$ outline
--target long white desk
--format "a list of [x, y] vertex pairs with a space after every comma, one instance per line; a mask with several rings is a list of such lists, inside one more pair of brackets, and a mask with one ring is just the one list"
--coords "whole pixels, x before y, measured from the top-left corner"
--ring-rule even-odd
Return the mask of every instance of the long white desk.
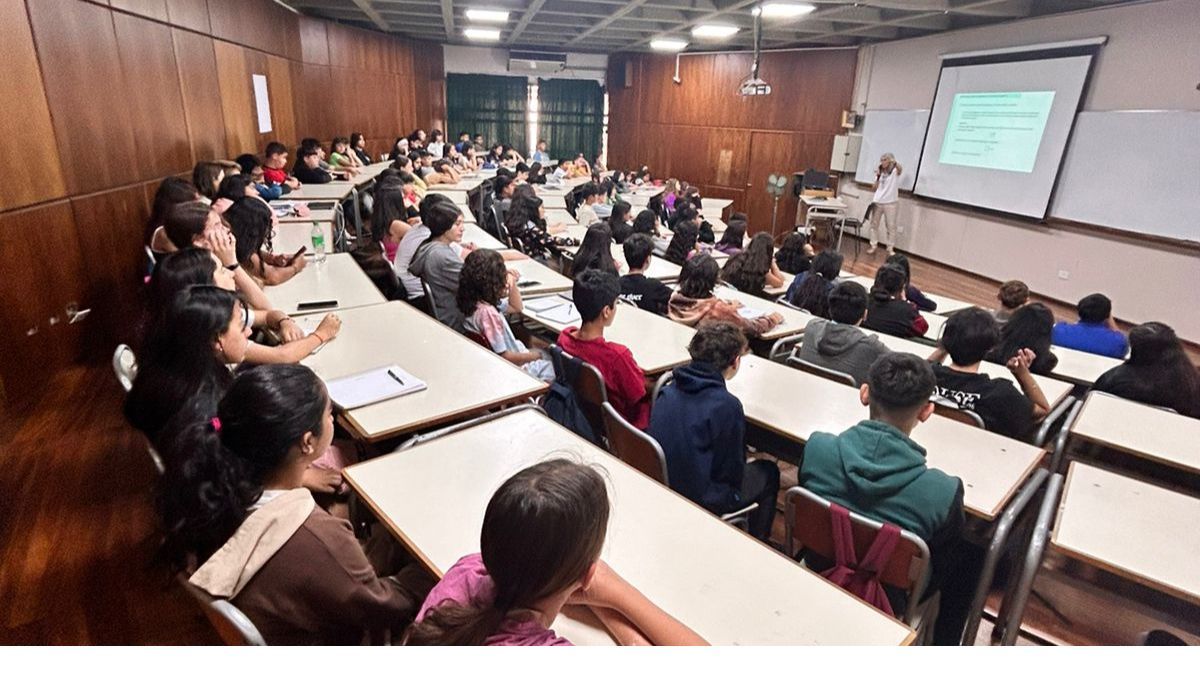
[[311, 239], [312, 223], [317, 222], [321, 227], [325, 242], [326, 251], [330, 253], [333, 249], [333, 222], [324, 220], [318, 221], [314, 220], [310, 222], [280, 222], [273, 235], [272, 247], [276, 253], [291, 255], [303, 247], [307, 249], [306, 255], [310, 255], [309, 264], [313, 264], [312, 256], [313, 252]]
[[1058, 357], [1058, 362], [1052, 374], [1057, 377], [1081, 384], [1090, 386], [1102, 375], [1109, 370], [1123, 363], [1123, 360], [1062, 347], [1052, 346], [1050, 351]]
[[[345, 469], [346, 479], [386, 526], [438, 577], [463, 556], [477, 551], [484, 510], [494, 491], [509, 476], [544, 459], [567, 456], [602, 468], [608, 482], [612, 507], [602, 559], [654, 602], [714, 645], [902, 645], [912, 641], [910, 629], [751, 538], [533, 410], [522, 410]], [[560, 615], [552, 628], [576, 644], [613, 644], [610, 636], [595, 624]]]
[[326, 381], [394, 364], [427, 383], [428, 389], [344, 412], [342, 417], [356, 437], [373, 442], [428, 428], [541, 394], [548, 386], [493, 352], [478, 345], [404, 302], [391, 302], [338, 312], [343, 324], [338, 336], [301, 362]]
[[479, 247], [495, 250], [501, 250], [509, 248], [505, 244], [486, 232], [483, 228], [473, 222], [464, 222], [464, 231], [462, 239], [462, 244], [474, 244]]
[[[291, 314], [341, 312], [348, 309], [385, 303], [385, 298], [348, 253], [328, 254], [324, 263], [309, 261], [304, 270], [291, 279], [279, 285], [265, 287], [264, 291], [274, 307]], [[324, 301], [334, 299], [338, 303], [336, 308], [298, 310], [298, 303]]]
[[[522, 297], [528, 297], [552, 294], [571, 291], [573, 287], [573, 280], [556, 272], [545, 265], [531, 258], [516, 260], [506, 260], [505, 264], [508, 269], [519, 271], [520, 275], [519, 287]], [[530, 286], [527, 282], [536, 282]]]
[[1200, 420], [1124, 399], [1101, 392], [1091, 391], [1070, 430], [1072, 437], [1096, 443], [1109, 448], [1194, 474], [1200, 474]]
[[749, 309], [764, 313], [778, 313], [783, 316], [784, 321], [774, 328], [760, 336], [763, 340], [773, 340], [802, 332], [808, 322], [814, 317], [810, 314], [763, 298], [721, 285], [714, 288], [714, 296], [724, 299], [736, 300]]

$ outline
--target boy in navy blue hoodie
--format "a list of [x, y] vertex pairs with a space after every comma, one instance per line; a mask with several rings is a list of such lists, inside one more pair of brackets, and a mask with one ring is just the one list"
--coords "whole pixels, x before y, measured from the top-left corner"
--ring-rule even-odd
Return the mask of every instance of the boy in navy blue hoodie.
[[756, 460], [747, 464], [744, 441], [745, 419], [742, 403], [727, 390], [725, 381], [738, 373], [741, 356], [747, 348], [746, 338], [738, 327], [726, 322], [708, 322], [701, 325], [689, 344], [692, 363], [674, 370], [674, 379], [654, 403], [648, 432], [659, 442], [665, 453], [670, 484], [672, 488], [715, 514], [730, 513], [757, 502], [758, 508], [749, 515], [749, 532], [765, 542], [769, 537], [774, 516], [780, 475], [777, 465], [770, 461]]

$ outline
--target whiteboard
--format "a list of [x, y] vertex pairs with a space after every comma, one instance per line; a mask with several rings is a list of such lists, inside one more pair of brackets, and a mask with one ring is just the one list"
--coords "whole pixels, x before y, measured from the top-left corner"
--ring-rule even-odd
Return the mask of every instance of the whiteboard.
[[875, 182], [875, 173], [880, 155], [890, 151], [903, 168], [899, 189], [912, 191], [930, 110], [868, 110], [865, 114], [862, 137], [855, 180], [870, 184]]
[[1049, 214], [1058, 218], [1182, 240], [1200, 241], [1200, 111], [1114, 111], [1078, 113]]

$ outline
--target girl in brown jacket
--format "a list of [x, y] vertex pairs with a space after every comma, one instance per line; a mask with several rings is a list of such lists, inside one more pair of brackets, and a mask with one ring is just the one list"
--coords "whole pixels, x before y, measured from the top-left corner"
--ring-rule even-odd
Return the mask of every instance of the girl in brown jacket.
[[783, 316], [776, 312], [746, 316], [741, 313], [744, 305], [736, 300], [724, 300], [713, 295], [719, 272], [718, 264], [707, 254], [698, 254], [685, 262], [680, 277], [679, 290], [673, 294], [668, 304], [668, 315], [671, 319], [696, 328], [702, 321], [711, 320], [728, 322], [738, 326], [750, 336], [758, 336], [769, 331], [783, 322]]

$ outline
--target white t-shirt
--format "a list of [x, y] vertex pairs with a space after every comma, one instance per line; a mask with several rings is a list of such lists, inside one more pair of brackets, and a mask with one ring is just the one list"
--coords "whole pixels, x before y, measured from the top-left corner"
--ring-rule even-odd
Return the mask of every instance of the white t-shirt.
[[444, 157], [444, 142], [434, 142], [427, 145], [426, 150], [432, 154], [436, 158], [440, 158]]
[[874, 195], [873, 202], [881, 204], [889, 204], [898, 201], [899, 177], [899, 173], [896, 167], [893, 167], [892, 171], [879, 177], [879, 184]]

